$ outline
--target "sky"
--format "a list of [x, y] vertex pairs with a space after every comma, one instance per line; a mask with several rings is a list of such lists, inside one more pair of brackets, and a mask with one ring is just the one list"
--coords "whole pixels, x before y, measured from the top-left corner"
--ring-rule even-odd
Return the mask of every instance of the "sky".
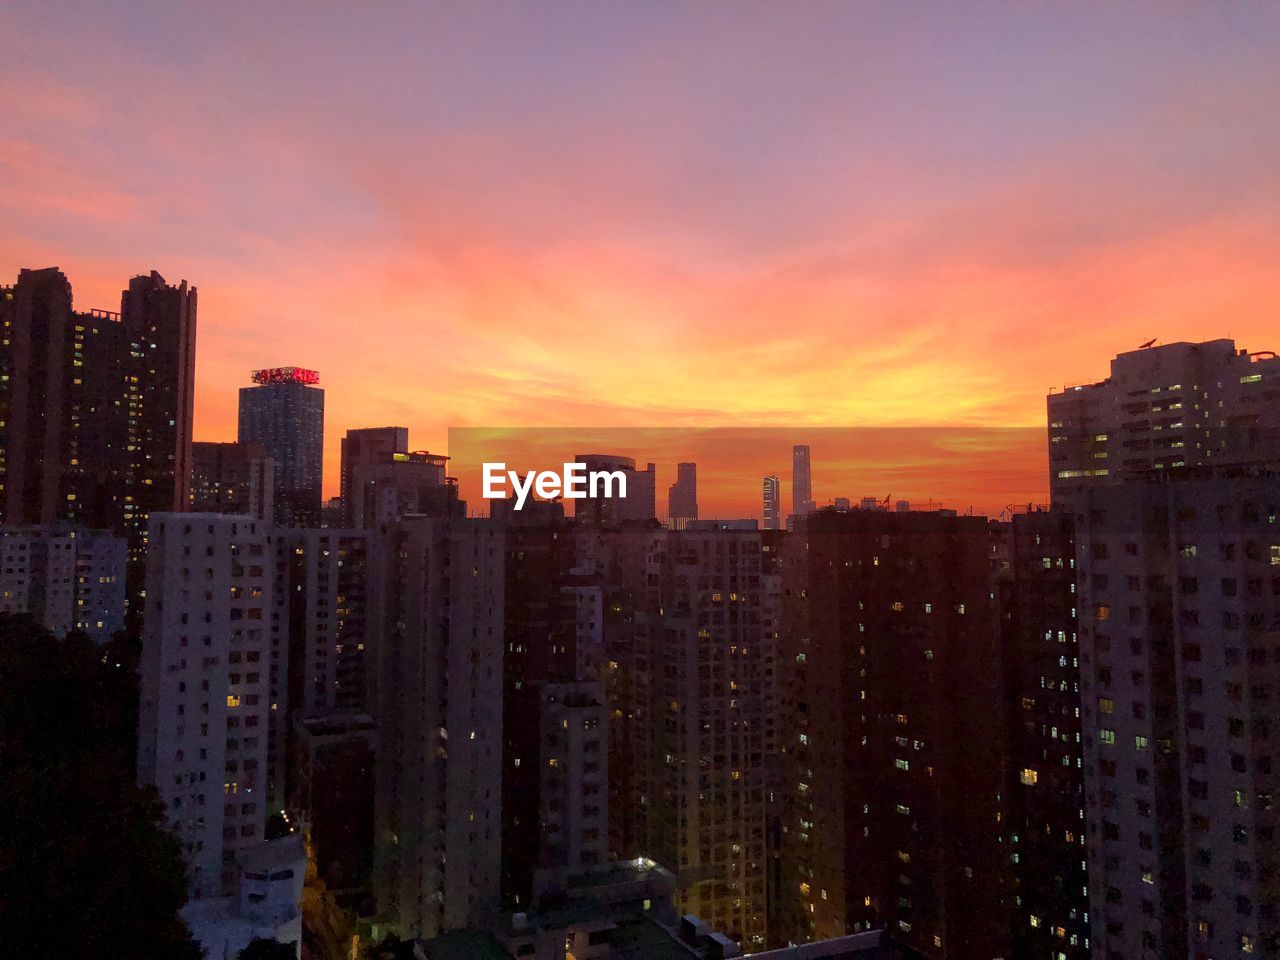
[[0, 283], [25, 267], [60, 266], [72, 280], [77, 308], [116, 308], [127, 277], [152, 270], [199, 287], [196, 440], [234, 439], [237, 391], [254, 367], [296, 365], [318, 369], [326, 392], [326, 490], [336, 494], [338, 439], [350, 426], [408, 425], [414, 449], [444, 450], [448, 427], [1041, 425], [1049, 389], [1105, 376], [1110, 357], [1147, 341], [1232, 337], [1253, 351], [1280, 347], [1280, 3], [689, 2], [389, 3], [0, 3]]

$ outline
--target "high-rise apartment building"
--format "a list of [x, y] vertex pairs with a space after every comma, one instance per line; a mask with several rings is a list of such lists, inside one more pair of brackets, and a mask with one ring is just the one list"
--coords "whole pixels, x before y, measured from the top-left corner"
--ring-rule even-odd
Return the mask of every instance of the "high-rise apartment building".
[[682, 529], [691, 521], [698, 520], [697, 485], [697, 471], [696, 464], [691, 462], [682, 462], [677, 464], [677, 481], [669, 487], [668, 502], [668, 515], [670, 526], [674, 529]]
[[347, 527], [357, 526], [357, 515], [351, 511], [353, 468], [358, 465], [379, 463], [396, 454], [408, 453], [408, 427], [380, 427], [349, 429], [341, 441], [340, 496], [343, 511], [341, 523]]
[[[1098, 960], [1274, 956], [1280, 942], [1280, 845], [1276, 841], [1280, 779], [1275, 703], [1280, 671], [1280, 476], [1261, 467], [1218, 466], [1165, 472], [1123, 484], [1088, 486], [1077, 498], [1081, 674], [1093, 954]], [[1234, 370], [1258, 370], [1258, 362], [1241, 360]]]
[[493, 521], [411, 517], [381, 528], [371, 586], [374, 593], [376, 655], [375, 716], [379, 726], [376, 796], [376, 840], [374, 890], [380, 916], [402, 936], [433, 936], [442, 931], [483, 926], [495, 917], [500, 898], [502, 786], [503, 535], [501, 525]]
[[272, 693], [270, 673], [273, 657], [283, 646], [279, 634], [285, 628], [272, 617], [275, 599], [274, 552], [270, 531], [259, 521], [243, 516], [156, 513], [151, 519], [147, 562], [139, 724], [139, 781], [156, 787], [165, 806], [168, 825], [183, 846], [192, 900], [231, 895], [239, 883], [237, 862], [263, 839], [268, 814], [269, 732], [272, 714], [287, 709]]
[[376, 723], [368, 714], [339, 711], [296, 716], [293, 723], [288, 804], [297, 821], [307, 824], [307, 837], [318, 874], [338, 901], [363, 910], [372, 894], [374, 843], [374, 793], [378, 737]]
[[122, 294], [121, 314], [129, 361], [125, 366], [127, 433], [125, 457], [132, 493], [126, 495], [126, 521], [132, 525], [131, 548], [137, 561], [145, 559], [145, 537], [151, 512], [179, 512], [188, 509], [193, 435], [197, 291], [184, 281], [174, 287], [154, 270], [148, 275], [135, 276]]
[[289, 622], [288, 679], [288, 701], [292, 711], [310, 716], [334, 712], [365, 712], [371, 709], [369, 671], [372, 659], [369, 574], [372, 532], [331, 528], [278, 530], [277, 537], [279, 568], [284, 570], [287, 587], [283, 612]]
[[83, 631], [96, 642], [103, 643], [124, 626], [127, 541], [108, 532], [81, 529], [33, 526], [0, 528], [0, 613], [28, 613], [59, 637], [73, 630]]
[[802, 517], [783, 547], [782, 738], [789, 801], [783, 838], [782, 931], [790, 941], [807, 942], [882, 927], [927, 959], [981, 960], [1010, 955], [1009, 852], [1003, 840], [1005, 774], [1000, 699], [1000, 650], [990, 581], [987, 521], [981, 518], [855, 510], [847, 513], [821, 511]]
[[792, 515], [798, 516], [811, 512], [814, 508], [812, 490], [810, 446], [806, 445], [794, 445], [793, 450], [792, 479]]
[[[0, 316], [4, 327], [0, 358], [3, 368], [0, 380], [0, 415], [3, 419], [3, 492], [1, 521], [11, 524], [49, 524], [63, 518], [62, 505], [65, 497], [63, 476], [70, 469], [66, 438], [70, 387], [74, 365], [74, 352], [71, 285], [57, 268], [21, 271], [15, 286], [0, 290]], [[97, 373], [99, 352], [92, 351], [93, 369]]]
[[196, 312], [196, 291], [185, 283], [169, 286], [157, 272], [133, 278], [122, 295], [121, 311], [73, 312], [71, 285], [58, 269], [22, 270], [14, 287], [0, 288], [0, 371], [0, 522], [15, 524], [73, 524], [125, 534], [129, 541], [131, 594], [140, 589], [147, 523], [150, 512], [183, 510], [187, 507], [191, 452]]
[[543, 842], [540, 757], [542, 752], [540, 720], [545, 706], [543, 688], [550, 684], [566, 685], [580, 680], [599, 679], [601, 636], [600, 589], [596, 581], [579, 573], [576, 566], [576, 537], [559, 504], [539, 501], [503, 514], [505, 557], [503, 691], [503, 748], [502, 889], [504, 906], [513, 910], [527, 909], [533, 898], [535, 874], [542, 858]]
[[724, 931], [747, 949], [763, 949], [766, 938], [768, 756], [777, 747], [770, 715], [773, 659], [772, 632], [764, 627], [767, 599], [761, 573], [761, 534], [755, 530], [694, 529], [680, 531], [621, 529], [605, 534], [601, 561], [610, 593], [605, 599], [612, 623], [605, 624], [610, 705], [610, 798], [613, 855], [620, 860], [643, 855], [674, 870], [681, 877], [680, 907]]
[[771, 475], [763, 478], [762, 487], [763, 528], [767, 530], [778, 530], [783, 529], [783, 517], [781, 505], [781, 492], [780, 481], [777, 476]]
[[1008, 781], [1004, 821], [1013, 879], [1013, 956], [1087, 960], [1091, 954], [1087, 866], [1076, 577], [1075, 517], [1070, 512], [1032, 508], [992, 527], [997, 597], [999, 604]]
[[620, 495], [588, 497], [575, 501], [575, 518], [578, 522], [594, 526], [612, 526], [625, 521], [656, 520], [656, 465], [649, 462], [644, 470], [639, 470], [633, 458], [608, 454], [580, 454], [574, 457], [575, 462], [584, 464], [587, 474], [595, 472], [616, 472], [625, 478], [625, 497]]
[[1141, 476], [1149, 470], [1172, 470], [1180, 467], [1265, 461], [1280, 465], [1280, 360], [1273, 351], [1251, 352], [1237, 348], [1234, 340], [1224, 339], [1195, 343], [1179, 342], [1121, 353], [1111, 361], [1111, 376], [1099, 382], [1072, 385], [1047, 397], [1050, 459], [1050, 487], [1054, 503], [1062, 502], [1090, 486]]
[[242, 387], [239, 394], [239, 442], [261, 444], [275, 464], [274, 490], [276, 524], [283, 526], [318, 526], [320, 522], [324, 417], [324, 394], [316, 371], [295, 367], [283, 367], [253, 371], [254, 386]]
[[344, 502], [344, 513], [356, 528], [371, 529], [409, 515], [465, 517], [466, 502], [459, 500], [456, 481], [446, 476], [447, 456], [420, 451], [409, 453], [377, 453], [352, 466], [347, 498]]
[[540, 838], [537, 869], [543, 880], [535, 885], [535, 894], [549, 888], [566, 889], [571, 877], [608, 864], [608, 777], [607, 706], [603, 686], [599, 680], [583, 680], [570, 683], [542, 685], [539, 691], [541, 706], [539, 721], [540, 738], [539, 773]]
[[192, 474], [190, 488], [191, 511], [208, 512], [250, 516], [269, 523], [274, 517], [274, 464], [263, 446], [255, 443], [195, 442], [192, 446]]

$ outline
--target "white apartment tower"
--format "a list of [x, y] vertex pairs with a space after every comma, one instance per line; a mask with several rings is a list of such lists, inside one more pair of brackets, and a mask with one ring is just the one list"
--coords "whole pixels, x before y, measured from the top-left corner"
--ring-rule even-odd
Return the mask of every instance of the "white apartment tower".
[[282, 625], [272, 617], [275, 599], [274, 548], [269, 527], [251, 517], [197, 513], [155, 513], [150, 520], [146, 573], [146, 605], [141, 672], [138, 775], [141, 783], [155, 785], [165, 805], [168, 823], [182, 844], [188, 866], [192, 900], [231, 895], [238, 884], [237, 864], [240, 855], [262, 842], [268, 813], [269, 731], [273, 714], [283, 715], [286, 705], [272, 692], [271, 669], [283, 646]]

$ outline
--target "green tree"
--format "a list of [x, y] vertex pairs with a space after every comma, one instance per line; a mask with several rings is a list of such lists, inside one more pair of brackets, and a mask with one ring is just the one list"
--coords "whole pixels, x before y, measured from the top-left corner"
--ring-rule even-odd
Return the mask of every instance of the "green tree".
[[127, 960], [200, 960], [201, 952], [177, 913], [187, 898], [184, 867], [178, 842], [163, 829], [163, 809], [153, 790], [142, 790], [135, 783], [135, 730], [138, 694], [137, 675], [116, 643], [100, 648], [80, 633], [60, 640], [27, 617], [0, 616], [0, 938], [5, 954], [34, 960], [99, 957]]

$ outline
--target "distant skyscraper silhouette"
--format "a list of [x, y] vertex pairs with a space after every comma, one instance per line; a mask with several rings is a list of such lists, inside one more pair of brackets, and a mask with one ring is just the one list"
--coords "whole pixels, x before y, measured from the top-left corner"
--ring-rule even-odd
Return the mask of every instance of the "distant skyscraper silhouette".
[[668, 514], [673, 529], [680, 529], [687, 525], [688, 521], [698, 519], [696, 472], [696, 464], [691, 462], [682, 462], [677, 465], [677, 481], [669, 487]]
[[791, 511], [796, 515], [801, 515], [812, 511], [814, 506], [812, 495], [810, 449], [809, 445], [794, 445], [793, 450], [792, 493], [793, 506]]
[[633, 458], [609, 454], [577, 454], [574, 460], [585, 465], [587, 472], [604, 471], [619, 471], [626, 476], [626, 497], [588, 497], [574, 502], [576, 520], [595, 526], [612, 525], [629, 520], [651, 520], [656, 518], [656, 466], [649, 462], [644, 470], [638, 469]]
[[277, 524], [289, 526], [317, 526], [320, 522], [324, 409], [324, 391], [318, 387], [318, 373], [293, 366], [254, 371], [255, 386], [240, 388], [239, 442], [262, 444], [275, 462], [275, 515]]
[[775, 474], [763, 478], [762, 486], [763, 512], [764, 529], [772, 530], [782, 529], [781, 493], [780, 480]]

